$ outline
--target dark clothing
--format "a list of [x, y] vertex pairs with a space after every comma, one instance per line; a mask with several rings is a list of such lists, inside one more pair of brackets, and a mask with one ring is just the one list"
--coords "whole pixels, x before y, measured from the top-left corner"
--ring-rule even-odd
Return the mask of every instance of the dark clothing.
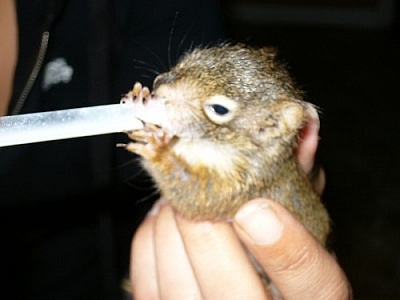
[[[104, 274], [111, 265], [123, 266], [115, 270], [119, 275], [127, 269], [130, 237], [149, 206], [148, 197], [151, 183], [134, 161], [134, 156], [114, 146], [118, 142], [125, 142], [127, 138], [122, 133], [104, 136], [80, 138], [0, 148], [0, 211], [5, 240], [3, 244], [8, 255], [3, 257], [8, 280], [5, 285], [12, 291], [5, 299], [101, 299], [108, 295], [113, 299], [118, 299], [110, 292], [104, 292], [111, 277]], [[9, 114], [56, 110], [119, 102], [120, 96], [130, 90], [136, 80], [150, 86], [156, 74], [168, 69], [184, 51], [196, 45], [216, 42], [223, 35], [217, 5], [212, 1], [173, 0], [169, 1], [91, 1], [73, 0], [67, 1], [17, 0], [19, 32], [19, 53], [12, 100], [9, 110]], [[115, 258], [106, 257], [115, 250]], [[37, 77], [31, 75], [37, 70]], [[132, 178], [134, 184], [127, 184]]]

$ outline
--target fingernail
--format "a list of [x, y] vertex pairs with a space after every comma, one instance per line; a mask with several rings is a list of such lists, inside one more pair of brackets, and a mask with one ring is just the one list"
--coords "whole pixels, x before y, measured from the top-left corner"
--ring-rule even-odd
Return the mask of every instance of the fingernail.
[[313, 106], [309, 106], [307, 110], [307, 113], [309, 117], [309, 122], [315, 123], [313, 124], [318, 126], [320, 126], [320, 120], [319, 115], [315, 107]]
[[310, 123], [309, 121], [310, 131], [315, 132], [316, 132], [317, 137], [319, 132], [320, 127], [320, 123], [319, 119], [311, 119]]
[[167, 204], [167, 200], [163, 197], [161, 198], [155, 202], [151, 209], [148, 211], [147, 216], [154, 216], [158, 215], [162, 207]]
[[235, 220], [240, 227], [249, 237], [255, 244], [260, 245], [270, 245], [276, 242], [281, 237], [283, 230], [283, 224], [279, 218], [267, 202], [261, 202], [257, 203], [254, 203], [247, 205], [236, 214]]

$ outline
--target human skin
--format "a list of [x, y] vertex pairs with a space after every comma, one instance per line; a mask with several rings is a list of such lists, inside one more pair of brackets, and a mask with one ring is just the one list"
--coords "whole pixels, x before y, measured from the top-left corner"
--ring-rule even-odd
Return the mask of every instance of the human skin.
[[[130, 279], [135, 300], [148, 299], [273, 299], [271, 294], [266, 290], [243, 245], [249, 250], [267, 274], [284, 299], [351, 299], [351, 289], [345, 274], [333, 256], [316, 241], [312, 236], [286, 209], [277, 203], [268, 199], [253, 199], [241, 207], [232, 222], [190, 221], [175, 213], [171, 207], [164, 201], [157, 202], [137, 231], [132, 242]], [[318, 145], [319, 119], [314, 115], [303, 130], [297, 153], [298, 161], [308, 174], [313, 169], [315, 153]], [[317, 190], [322, 193], [325, 183], [325, 174], [321, 168], [317, 177], [315, 176], [314, 184]]]
[[11, 96], [12, 86], [12, 81], [14, 74], [16, 63], [18, 49], [17, 40], [17, 27], [16, 20], [15, 5], [13, 0], [2, 0], [0, 3], [0, 75], [0, 116], [6, 115], [9, 100]]

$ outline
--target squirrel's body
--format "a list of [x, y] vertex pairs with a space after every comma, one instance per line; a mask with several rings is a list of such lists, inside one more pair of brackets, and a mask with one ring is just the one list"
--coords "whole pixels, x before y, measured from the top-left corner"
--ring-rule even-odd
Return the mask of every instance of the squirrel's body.
[[150, 173], [162, 194], [180, 214], [192, 219], [230, 219], [245, 201], [259, 197], [267, 197], [279, 202], [289, 209], [313, 234], [323, 245], [330, 230], [329, 217], [316, 191], [296, 161], [295, 152], [300, 130], [310, 114], [315, 113], [315, 107], [303, 100], [303, 95], [296, 87], [285, 68], [276, 61], [275, 52], [268, 48], [256, 49], [241, 45], [223, 45], [215, 47], [196, 49], [182, 58], [169, 72], [160, 75], [156, 78], [151, 95], [139, 85], [124, 98], [139, 101], [161, 101], [166, 116], [158, 125], [146, 124], [143, 129], [129, 133], [133, 141], [125, 148], [142, 156], [144, 168]]

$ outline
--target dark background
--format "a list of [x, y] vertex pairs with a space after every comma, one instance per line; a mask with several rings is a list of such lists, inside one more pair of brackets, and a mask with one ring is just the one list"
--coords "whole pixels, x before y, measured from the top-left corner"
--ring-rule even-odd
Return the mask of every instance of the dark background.
[[321, 108], [321, 136], [319, 157], [327, 173], [327, 186], [323, 196], [334, 223], [334, 248], [339, 261], [351, 281], [356, 299], [400, 299], [400, 97], [400, 51], [399, 6], [396, 1], [281, 1], [243, 0], [239, 1], [224, 1], [224, 15], [228, 38], [250, 44], [275, 46], [279, 49], [280, 55], [288, 64], [295, 79], [307, 93], [308, 100]]

